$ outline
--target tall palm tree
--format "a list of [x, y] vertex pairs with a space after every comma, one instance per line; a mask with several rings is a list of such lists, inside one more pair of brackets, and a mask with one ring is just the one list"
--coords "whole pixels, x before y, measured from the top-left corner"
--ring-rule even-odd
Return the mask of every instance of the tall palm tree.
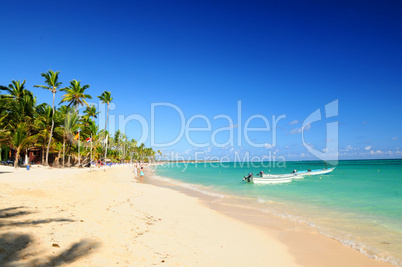
[[82, 107], [84, 104], [88, 107], [89, 106], [85, 99], [92, 99], [91, 95], [85, 94], [85, 90], [89, 88], [90, 86], [91, 85], [87, 85], [81, 86], [81, 82], [76, 80], [72, 80], [69, 87], [61, 89], [60, 91], [66, 92], [66, 93], [63, 97], [60, 103], [68, 102], [68, 106], [69, 108], [72, 104], [75, 108], [77, 113], [78, 113], [78, 108], [81, 104]]
[[[52, 72], [54, 71], [50, 70], [46, 73], [42, 73], [41, 76], [45, 78], [45, 84], [47, 85], [36, 85], [33, 87], [46, 89], [51, 91], [53, 95], [52, 110], [52, 114], [54, 115], [55, 111], [54, 106], [55, 99], [55, 95], [57, 91], [57, 89], [61, 86], [62, 82], [59, 82], [58, 77], [60, 71]], [[48, 165], [48, 162], [49, 150], [52, 139], [54, 126], [54, 117], [53, 115], [52, 118], [52, 125], [51, 129], [50, 136], [47, 147], [45, 165]]]
[[[107, 91], [104, 91], [98, 98], [103, 102], [101, 103], [107, 104], [107, 116], [104, 131], [106, 132], [107, 125], [108, 121], [109, 110], [110, 104], [113, 99], [111, 96], [111, 92]], [[105, 141], [105, 160], [106, 162], [107, 150], [107, 141]]]

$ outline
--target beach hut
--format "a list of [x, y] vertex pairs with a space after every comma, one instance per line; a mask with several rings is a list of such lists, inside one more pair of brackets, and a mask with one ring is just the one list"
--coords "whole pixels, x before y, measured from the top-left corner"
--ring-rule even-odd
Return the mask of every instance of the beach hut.
[[41, 156], [42, 152], [40, 147], [31, 147], [28, 149], [29, 159], [29, 163], [32, 164], [41, 164]]

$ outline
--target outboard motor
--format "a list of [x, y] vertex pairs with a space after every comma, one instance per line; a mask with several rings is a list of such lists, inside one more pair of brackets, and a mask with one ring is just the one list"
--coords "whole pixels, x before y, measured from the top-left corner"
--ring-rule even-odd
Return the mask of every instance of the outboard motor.
[[251, 178], [253, 177], [253, 173], [252, 172], [248, 174], [249, 175], [244, 176], [243, 181], [251, 182]]

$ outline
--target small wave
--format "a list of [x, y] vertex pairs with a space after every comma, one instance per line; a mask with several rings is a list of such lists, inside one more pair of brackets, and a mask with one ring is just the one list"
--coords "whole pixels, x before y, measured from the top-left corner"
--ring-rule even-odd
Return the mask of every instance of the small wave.
[[386, 262], [396, 266], [402, 267], [402, 259], [399, 259], [390, 255], [380, 255], [384, 253], [382, 253], [376, 249], [372, 248], [361, 242], [353, 240], [351, 235], [347, 235], [339, 233], [335, 234], [324, 228], [318, 225], [312, 221], [299, 216], [287, 214], [282, 212], [278, 212], [274, 210], [268, 209], [262, 209], [261, 211], [271, 214], [277, 217], [285, 219], [293, 222], [305, 224], [317, 230], [319, 234], [326, 236], [339, 242], [343, 245], [349, 247], [370, 258], [380, 261]]
[[349, 247], [370, 258], [380, 261], [386, 262], [396, 266], [402, 267], [402, 260], [394, 257], [390, 255], [381, 255], [382, 253], [375, 249], [364, 244], [360, 242], [355, 241], [351, 239], [346, 238], [343, 236], [339, 236], [327, 233], [328, 232], [322, 231], [320, 229], [319, 233], [323, 235], [336, 240], [342, 244], [343, 245]]

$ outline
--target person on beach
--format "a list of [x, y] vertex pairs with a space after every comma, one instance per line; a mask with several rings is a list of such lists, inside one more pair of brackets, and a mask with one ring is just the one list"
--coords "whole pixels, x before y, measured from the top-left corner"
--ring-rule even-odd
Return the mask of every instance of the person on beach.
[[137, 177], [137, 167], [135, 167], [134, 170], [134, 176]]
[[141, 167], [140, 176], [140, 182], [143, 182], [144, 172], [143, 171], [143, 167]]

